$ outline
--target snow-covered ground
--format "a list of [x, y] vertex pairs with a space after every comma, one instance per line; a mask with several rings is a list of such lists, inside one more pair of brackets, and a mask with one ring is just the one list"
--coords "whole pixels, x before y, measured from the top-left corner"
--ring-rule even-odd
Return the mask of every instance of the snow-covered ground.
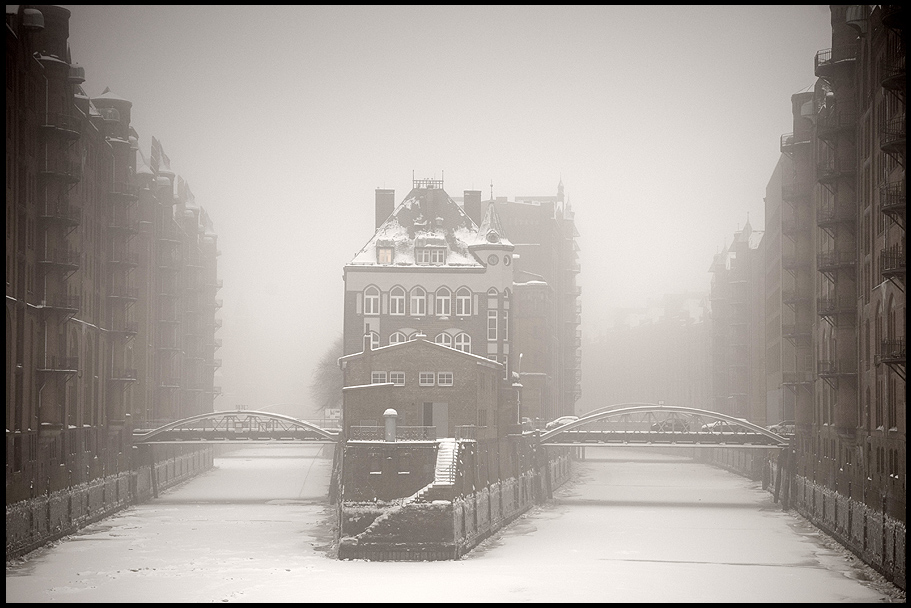
[[274, 602], [513, 602], [626, 602], [862, 602], [903, 601], [905, 596], [794, 514], [783, 513], [753, 481], [676, 456], [629, 449], [587, 448], [588, 460], [576, 464], [576, 479], [558, 490], [555, 500], [532, 510], [457, 562], [384, 563], [334, 560], [330, 556], [332, 509], [325, 504], [331, 460], [312, 457], [318, 448], [251, 447], [215, 461], [216, 468], [149, 503], [132, 508], [7, 566], [6, 602], [198, 602], [221, 601]]

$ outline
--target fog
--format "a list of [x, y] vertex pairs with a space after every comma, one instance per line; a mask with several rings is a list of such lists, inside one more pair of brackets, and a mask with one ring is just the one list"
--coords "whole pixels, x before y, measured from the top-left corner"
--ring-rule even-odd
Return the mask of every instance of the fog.
[[831, 45], [827, 6], [431, 7], [132, 6], [69, 6], [72, 61], [86, 68], [85, 92], [96, 97], [106, 88], [133, 102], [133, 123], [146, 153], [154, 135], [213, 220], [219, 241], [223, 330], [220, 410], [238, 406], [301, 414], [311, 406], [307, 389], [316, 361], [342, 329], [342, 268], [374, 233], [374, 188], [394, 188], [399, 203], [411, 189], [411, 178], [442, 177], [450, 197], [472, 188], [496, 196], [551, 195], [562, 178], [581, 235], [582, 335], [593, 334], [609, 324], [611, 308], [638, 306], [665, 293], [708, 290], [710, 261], [745, 221], [762, 230], [764, 189], [779, 156], [779, 135], [791, 131], [791, 95], [812, 84], [814, 52]]

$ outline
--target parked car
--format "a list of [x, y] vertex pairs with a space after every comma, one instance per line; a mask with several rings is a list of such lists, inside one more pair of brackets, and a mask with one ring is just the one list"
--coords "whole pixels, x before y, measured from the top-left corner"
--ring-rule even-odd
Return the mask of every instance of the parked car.
[[786, 420], [772, 425], [766, 428], [771, 431], [780, 435], [787, 436], [795, 434], [796, 427], [795, 426], [795, 421], [791, 420]]
[[703, 432], [745, 432], [746, 428], [738, 424], [726, 421], [720, 421], [720, 420], [702, 425], [701, 430]]
[[656, 422], [650, 426], [652, 431], [669, 432], [689, 432], [690, 429], [688, 421], [682, 419], [673, 419], [668, 419]]
[[550, 422], [545, 425], [545, 430], [551, 430], [558, 427], [563, 426], [570, 423], [578, 420], [579, 418], [576, 416], [566, 415], [568, 416], [562, 416]]

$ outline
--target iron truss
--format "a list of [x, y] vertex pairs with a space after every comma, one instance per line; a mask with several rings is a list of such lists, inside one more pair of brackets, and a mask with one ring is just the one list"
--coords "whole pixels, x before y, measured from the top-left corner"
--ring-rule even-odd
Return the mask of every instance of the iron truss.
[[622, 404], [596, 410], [570, 423], [542, 433], [539, 442], [545, 445], [590, 445], [594, 444], [627, 446], [660, 445], [685, 447], [706, 446], [718, 446], [769, 449], [787, 447], [789, 439], [752, 423], [725, 414], [688, 407], [651, 404]]
[[334, 429], [325, 429], [309, 422], [278, 414], [244, 410], [237, 410], [198, 415], [170, 423], [153, 430], [138, 430], [133, 433], [134, 444], [185, 443], [334, 443], [338, 440], [339, 431]]

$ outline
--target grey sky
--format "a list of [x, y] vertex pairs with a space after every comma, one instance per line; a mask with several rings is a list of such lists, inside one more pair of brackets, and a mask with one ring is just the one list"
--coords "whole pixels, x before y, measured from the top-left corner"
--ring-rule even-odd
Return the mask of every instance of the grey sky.
[[[86, 93], [96, 97], [106, 88], [133, 102], [133, 122], [145, 151], [154, 135], [214, 221], [220, 247], [219, 272], [224, 281], [223, 395], [217, 407], [309, 401], [305, 390], [317, 357], [341, 330], [342, 268], [374, 233], [373, 191], [377, 187], [395, 188], [397, 203], [410, 191], [412, 177], [441, 177], [451, 197], [473, 188], [503, 196], [554, 194], [561, 176], [582, 237], [583, 333], [594, 334], [607, 325], [609, 306], [634, 306], [665, 293], [709, 288], [711, 257], [749, 217], [755, 229], [762, 229], [765, 186], [777, 161], [779, 136], [791, 130], [790, 95], [813, 83], [813, 54], [830, 45], [828, 6], [413, 7], [139, 6], [70, 6], [72, 59], [86, 69]], [[242, 371], [247, 388], [235, 386]]]

